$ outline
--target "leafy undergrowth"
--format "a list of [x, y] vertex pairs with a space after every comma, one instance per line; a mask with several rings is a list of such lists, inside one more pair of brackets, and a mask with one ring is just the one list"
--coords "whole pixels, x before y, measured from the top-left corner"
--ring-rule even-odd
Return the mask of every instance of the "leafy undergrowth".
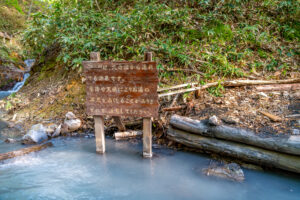
[[[90, 51], [100, 51], [102, 59], [129, 60], [141, 60], [145, 51], [153, 51], [160, 71], [160, 84], [169, 84], [190, 81], [208, 81], [212, 79], [252, 76], [267, 78], [282, 78], [289, 77], [291, 72], [299, 71], [300, 5], [299, 1], [291, 0], [232, 0], [220, 1], [208, 0], [186, 1], [157, 1], [153, 0], [145, 1], [91, 1], [87, 0], [79, 1], [69, 1], [55, 0], [47, 11], [35, 13], [24, 35], [24, 43], [32, 49], [34, 55], [42, 61], [45, 59], [43, 52], [48, 48], [55, 45], [59, 47], [57, 60], [65, 64], [67, 69], [80, 69], [82, 60], [88, 60]], [[173, 69], [191, 69], [199, 73], [169, 72]], [[273, 77], [275, 72], [277, 76]]]
[[16, 64], [17, 63], [22, 63], [22, 60], [24, 60], [24, 50], [23, 46], [21, 42], [23, 32], [26, 27], [26, 21], [31, 18], [28, 14], [42, 10], [44, 3], [39, 0], [24, 0], [20, 1], [16, 0], [0, 0], [0, 30], [1, 34], [7, 35], [11, 39], [5, 38], [0, 37], [0, 65], [9, 65], [12, 63]]

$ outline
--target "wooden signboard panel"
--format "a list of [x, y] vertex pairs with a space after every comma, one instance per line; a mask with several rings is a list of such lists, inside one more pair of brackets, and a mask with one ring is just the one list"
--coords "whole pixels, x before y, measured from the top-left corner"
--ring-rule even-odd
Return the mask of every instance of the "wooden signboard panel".
[[158, 75], [155, 62], [149, 61], [143, 61], [139, 62], [133, 61], [85, 61], [83, 63], [87, 89], [87, 98], [86, 102], [87, 114], [97, 116], [101, 115], [120, 116], [143, 117], [158, 117], [158, 97], [157, 93]]

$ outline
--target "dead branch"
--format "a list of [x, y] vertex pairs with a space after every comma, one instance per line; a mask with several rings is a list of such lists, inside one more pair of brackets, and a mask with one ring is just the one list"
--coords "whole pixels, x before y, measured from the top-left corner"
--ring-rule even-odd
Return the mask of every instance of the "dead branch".
[[184, 108], [184, 106], [176, 106], [174, 107], [163, 108], [162, 110], [163, 112], [170, 111], [176, 111], [180, 110]]
[[192, 87], [198, 84], [199, 83], [193, 82], [191, 83], [182, 84], [178, 85], [169, 87], [162, 88], [158, 88], [157, 92], [162, 92], [163, 91], [176, 89], [185, 87], [189, 86], [193, 86]]
[[263, 111], [259, 111], [260, 113], [266, 116], [271, 119], [271, 120], [275, 122], [279, 122], [283, 120], [279, 117], [269, 113]]
[[[187, 92], [191, 92], [193, 91], [206, 89], [211, 87], [218, 86], [219, 84], [224, 86], [225, 87], [237, 87], [241, 86], [258, 85], [278, 84], [296, 83], [300, 83], [300, 78], [296, 79], [278, 80], [269, 80], [271, 81], [265, 80], [234, 80], [230, 81], [218, 82], [209, 83], [205, 85], [197, 87], [185, 89], [183, 89], [167, 93], [159, 94], [159, 97], [169, 96], [171, 95], [183, 93]], [[173, 86], [173, 88], [175, 87], [177, 86]]]
[[273, 84], [275, 85], [270, 85], [256, 86], [255, 89], [259, 91], [283, 91], [296, 90], [300, 90], [300, 84]]

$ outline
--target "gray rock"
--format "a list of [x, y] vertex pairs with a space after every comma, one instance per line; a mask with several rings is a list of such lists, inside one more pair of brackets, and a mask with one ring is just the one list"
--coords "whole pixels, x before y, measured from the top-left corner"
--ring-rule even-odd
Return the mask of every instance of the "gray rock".
[[61, 124], [55, 129], [54, 133], [50, 136], [53, 137], [58, 137], [60, 135], [61, 131], [62, 124], [61, 126]]
[[300, 91], [296, 91], [296, 92], [292, 94], [292, 97], [297, 100], [300, 100]]
[[42, 142], [48, 139], [47, 133], [46, 132], [46, 128], [41, 124], [35, 124], [37, 125], [33, 125], [29, 131], [28, 131], [26, 135], [24, 135], [22, 139], [22, 143], [27, 144], [41, 143]]
[[209, 118], [209, 122], [208, 122], [210, 125], [217, 126], [221, 124], [221, 122], [218, 117], [214, 115], [215, 116], [213, 116]]
[[300, 135], [300, 130], [298, 129], [292, 129], [292, 134], [295, 135]]
[[18, 141], [16, 139], [8, 138], [4, 141], [7, 143], [16, 143]]
[[68, 120], [65, 120], [63, 125], [62, 128], [62, 132], [66, 133], [71, 132], [72, 132], [79, 129], [81, 126], [81, 120], [79, 119], [72, 119]]
[[74, 113], [70, 112], [68, 112], [67, 114], [66, 112], [65, 118], [66, 116], [66, 120], [76, 119], [77, 118]]
[[243, 171], [238, 164], [234, 163], [229, 163], [231, 164], [226, 164], [222, 166], [210, 166], [209, 168], [205, 169], [202, 171], [205, 175], [210, 176], [214, 176], [228, 179], [241, 182], [245, 180], [245, 179]]
[[48, 126], [47, 126], [45, 130], [47, 134], [47, 135], [51, 137], [57, 128], [57, 125], [56, 124], [52, 124]]
[[221, 118], [223, 122], [227, 123], [228, 124], [238, 124], [239, 123], [239, 119], [234, 117], [229, 117], [231, 116], [227, 117], [223, 117]]

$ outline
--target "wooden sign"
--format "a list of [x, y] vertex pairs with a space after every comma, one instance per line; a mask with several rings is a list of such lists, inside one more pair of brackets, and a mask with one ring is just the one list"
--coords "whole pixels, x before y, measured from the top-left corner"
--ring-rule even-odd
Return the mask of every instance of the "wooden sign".
[[83, 63], [87, 89], [87, 97], [86, 102], [87, 114], [97, 116], [101, 115], [120, 116], [143, 117], [158, 117], [158, 106], [159, 106], [157, 93], [158, 75], [155, 62], [149, 61], [143, 61], [139, 62], [133, 61], [85, 61]]

